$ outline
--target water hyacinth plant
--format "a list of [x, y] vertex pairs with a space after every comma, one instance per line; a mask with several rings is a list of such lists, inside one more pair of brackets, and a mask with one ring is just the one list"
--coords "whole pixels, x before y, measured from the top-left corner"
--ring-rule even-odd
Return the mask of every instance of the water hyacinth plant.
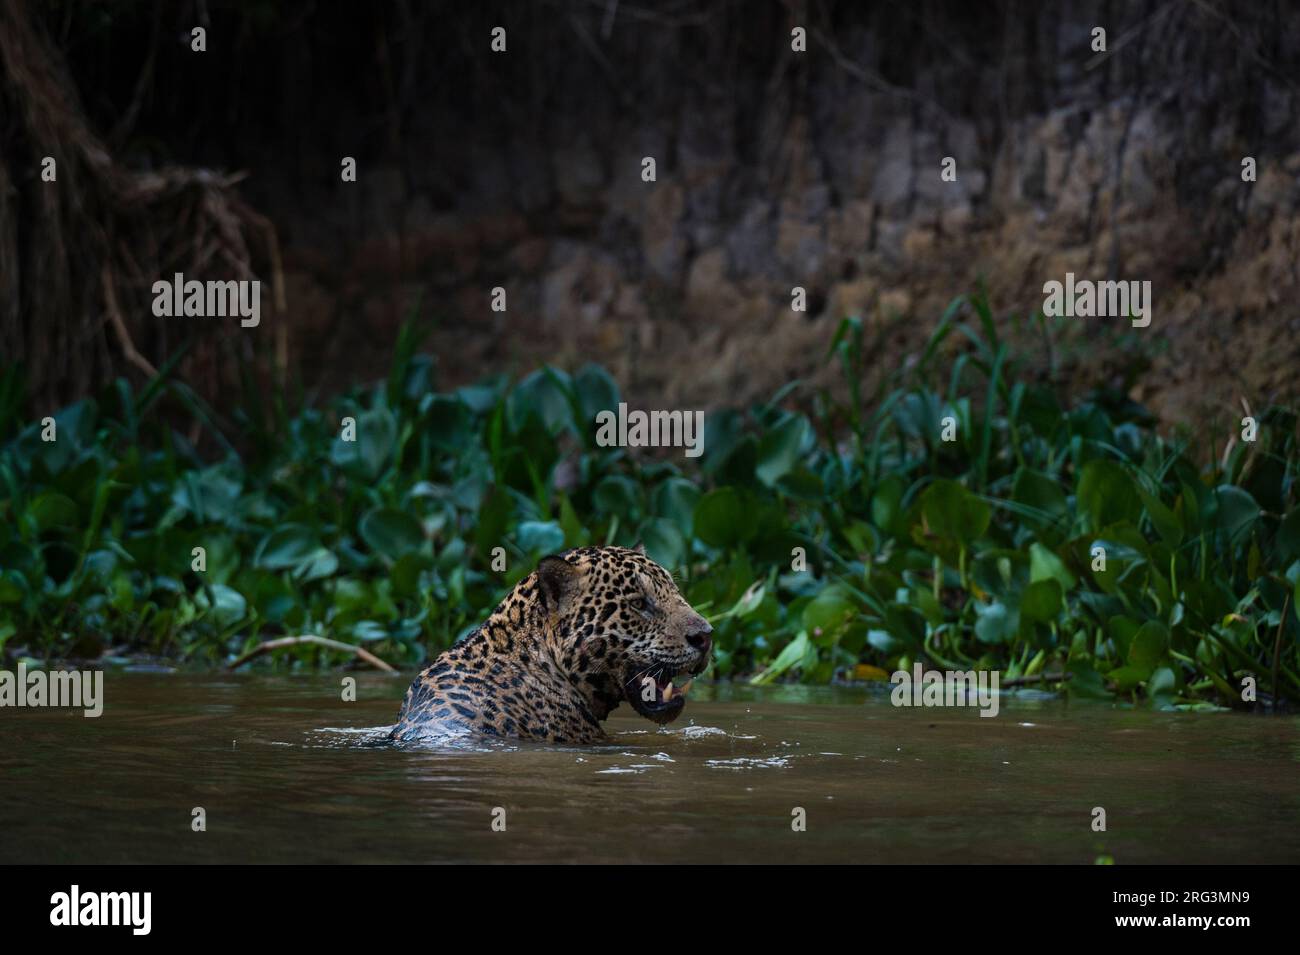
[[[0, 646], [7, 655], [51, 659], [151, 654], [202, 665], [225, 663], [278, 635], [310, 633], [364, 648], [397, 666], [414, 667], [465, 633], [545, 554], [588, 543], [644, 544], [650, 556], [676, 572], [686, 595], [716, 627], [715, 676], [760, 681], [874, 679], [918, 661], [948, 669], [996, 668], [1007, 683], [1157, 706], [1242, 705], [1243, 680], [1255, 680], [1260, 698], [1299, 699], [1300, 515], [1296, 415], [1278, 407], [1259, 413], [1254, 441], [1235, 438], [1221, 455], [1156, 432], [1149, 414], [1129, 400], [1096, 394], [1065, 407], [1050, 386], [1022, 374], [982, 297], [954, 301], [916, 362], [867, 396], [862, 384], [869, 351], [860, 320], [841, 322], [827, 354], [845, 374], [847, 400], [792, 385], [755, 407], [708, 412], [701, 459], [597, 446], [594, 420], [621, 400], [619, 386], [603, 368], [540, 369], [514, 384], [500, 377], [441, 393], [411, 325], [402, 332], [389, 380], [290, 414], [284, 395], [269, 404], [255, 393], [224, 418], [165, 370], [137, 394], [124, 382], [53, 415], [58, 440], [42, 440], [46, 425], [25, 418], [21, 369], [0, 371]], [[350, 664], [349, 653], [303, 644], [263, 658], [296, 667]], [[199, 423], [196, 443], [175, 426], [178, 413]]]

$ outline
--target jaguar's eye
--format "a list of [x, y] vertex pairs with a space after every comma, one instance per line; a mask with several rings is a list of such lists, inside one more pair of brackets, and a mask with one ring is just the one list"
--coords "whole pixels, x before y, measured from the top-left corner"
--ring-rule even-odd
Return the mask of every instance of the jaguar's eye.
[[635, 610], [641, 612], [647, 610], [649, 605], [647, 599], [644, 597], [635, 597], [630, 602], [630, 606]]

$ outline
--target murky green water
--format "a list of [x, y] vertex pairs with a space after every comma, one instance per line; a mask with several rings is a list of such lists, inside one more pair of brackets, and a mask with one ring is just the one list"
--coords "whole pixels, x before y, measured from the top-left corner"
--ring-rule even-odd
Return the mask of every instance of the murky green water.
[[[698, 686], [683, 720], [665, 732], [627, 712], [609, 721], [615, 745], [589, 749], [518, 745], [479, 750], [443, 751], [375, 744], [395, 717], [408, 677], [359, 676], [358, 703], [341, 702], [339, 677], [200, 676], [117, 672], [106, 676], [106, 712], [97, 720], [73, 711], [28, 709], [0, 711], [0, 862], [307, 862], [586, 861], [1091, 862], [1103, 852], [1119, 862], [1300, 862], [1300, 721], [1227, 714], [1162, 714], [1042, 701], [1005, 702], [998, 718], [980, 718], [975, 709], [894, 709], [886, 697], [851, 690]], [[1095, 834], [1090, 825], [1094, 806], [1106, 808], [1108, 832]], [[191, 832], [192, 808], [206, 809], [207, 832]], [[806, 832], [791, 831], [794, 808], [806, 810]], [[504, 807], [506, 831], [492, 831], [494, 807]]]

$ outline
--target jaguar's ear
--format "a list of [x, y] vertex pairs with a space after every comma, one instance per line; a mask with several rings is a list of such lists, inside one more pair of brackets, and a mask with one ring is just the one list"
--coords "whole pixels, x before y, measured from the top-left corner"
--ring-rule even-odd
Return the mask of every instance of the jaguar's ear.
[[633, 549], [633, 550], [639, 554], [643, 556], [648, 556], [645, 546], [643, 541], [639, 540]]
[[558, 555], [549, 555], [540, 561], [536, 571], [538, 583], [545, 598], [548, 609], [552, 611], [558, 610], [564, 597], [571, 592], [579, 574], [578, 568]]

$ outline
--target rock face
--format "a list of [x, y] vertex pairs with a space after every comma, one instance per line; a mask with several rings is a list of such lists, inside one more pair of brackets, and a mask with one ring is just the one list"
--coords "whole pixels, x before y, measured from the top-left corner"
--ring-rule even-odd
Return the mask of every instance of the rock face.
[[[897, 368], [929, 335], [950, 300], [984, 282], [1005, 334], [1020, 339], [1067, 388], [1106, 384], [1148, 402], [1167, 420], [1197, 421], [1296, 393], [1300, 334], [1300, 84], [1300, 19], [1269, 3], [1224, 10], [1217, 4], [975, 4], [931, 0], [917, 4], [712, 4], [577, 4], [563, 16], [520, 19], [500, 10], [460, 11], [448, 39], [435, 13], [408, 23], [382, 74], [405, 78], [349, 194], [303, 168], [330, 162], [287, 164], [281, 144], [249, 133], [237, 162], [252, 171], [249, 187], [285, 235], [290, 314], [311, 334], [292, 334], [291, 349], [304, 376], [367, 377], [381, 372], [391, 334], [418, 293], [441, 321], [431, 341], [447, 384], [540, 361], [602, 361], [618, 372], [632, 400], [705, 407], [766, 396], [792, 378], [834, 383], [824, 352], [838, 318], [856, 313], [869, 323], [878, 373]], [[1066, 275], [1152, 282], [1153, 323], [1137, 330], [1121, 318], [1055, 321], [1047, 329], [1015, 320], [1043, 307], [1043, 285]], [[343, 98], [310, 152], [362, 153]], [[494, 57], [484, 39], [503, 16], [510, 31], [509, 53]], [[791, 30], [806, 27], [807, 52], [791, 51]], [[506, 289], [508, 311], [491, 311], [491, 289]], [[314, 49], [332, 25], [320, 22], [303, 41]], [[806, 291], [807, 311], [791, 311], [794, 288]], [[1106, 52], [1094, 50], [1096, 27], [1105, 29]], [[300, 125], [328, 122], [305, 108]], [[1246, 158], [1254, 160], [1255, 181], [1242, 180]]]

